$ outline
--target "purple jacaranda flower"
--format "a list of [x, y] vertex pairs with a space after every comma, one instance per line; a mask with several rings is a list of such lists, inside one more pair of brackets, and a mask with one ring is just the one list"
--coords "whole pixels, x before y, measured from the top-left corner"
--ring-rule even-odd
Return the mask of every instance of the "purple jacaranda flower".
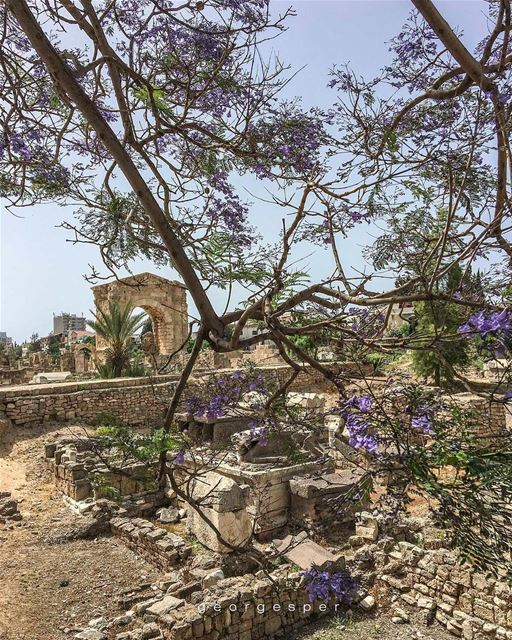
[[411, 421], [411, 425], [415, 428], [420, 430], [424, 432], [432, 431], [432, 417], [427, 413], [421, 414], [413, 417]]
[[368, 453], [377, 454], [379, 443], [375, 435], [371, 433], [369, 425], [365, 419], [360, 415], [350, 413], [346, 419], [346, 427], [349, 434], [349, 445], [357, 449], [365, 449]]
[[368, 413], [371, 409], [373, 404], [372, 399], [368, 396], [360, 396], [357, 400], [355, 405], [358, 409], [364, 413]]
[[206, 415], [209, 420], [214, 420], [224, 415], [225, 415], [225, 409], [223, 405], [223, 397], [219, 395], [214, 395], [211, 399], [206, 410]]
[[500, 312], [488, 312], [481, 310], [472, 315], [464, 324], [459, 327], [459, 333], [467, 337], [471, 337], [478, 335], [483, 338], [493, 334], [507, 334], [511, 332], [512, 328], [512, 312], [508, 309], [504, 309]]
[[187, 412], [192, 415], [203, 415], [206, 408], [204, 402], [196, 396], [193, 396], [185, 400], [185, 408]]
[[342, 406], [342, 413], [351, 407], [357, 408], [364, 413], [368, 413], [371, 409], [373, 404], [372, 399], [368, 396], [358, 396], [352, 395]]
[[268, 438], [268, 434], [267, 430], [264, 426], [260, 426], [260, 423], [256, 420], [251, 420], [249, 423], [249, 433], [244, 443], [248, 445], [255, 440], [257, 440], [259, 445], [266, 447], [269, 441]]
[[344, 571], [333, 573], [314, 567], [301, 574], [305, 580], [309, 601], [313, 603], [320, 599], [325, 602], [329, 602], [333, 597], [340, 601], [344, 601], [348, 600], [348, 595], [357, 587], [357, 582], [348, 572]]
[[268, 439], [268, 435], [267, 431], [265, 427], [261, 427], [258, 431], [257, 433], [258, 441], [259, 445], [265, 447], [267, 446], [269, 441]]
[[512, 399], [512, 390], [506, 390], [504, 393], [504, 401], [506, 402]]
[[179, 451], [174, 458], [174, 462], [175, 464], [180, 465], [184, 464], [185, 458], [185, 452], [183, 451]]

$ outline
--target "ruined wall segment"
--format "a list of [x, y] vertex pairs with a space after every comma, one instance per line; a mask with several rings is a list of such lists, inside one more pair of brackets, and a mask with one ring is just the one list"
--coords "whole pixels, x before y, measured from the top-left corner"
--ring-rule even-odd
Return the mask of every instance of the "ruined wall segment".
[[162, 419], [171, 397], [176, 383], [176, 376], [161, 376], [155, 379], [149, 378], [130, 378], [22, 386], [0, 389], [0, 417], [8, 420], [16, 427], [30, 426], [50, 421], [81, 421], [92, 424], [102, 414], [113, 414], [132, 426], [155, 424]]
[[[136, 307], [144, 309], [152, 319], [154, 339], [160, 355], [169, 355], [179, 349], [187, 339], [188, 331], [188, 315], [186, 295], [186, 288], [181, 282], [171, 281], [151, 273], [143, 273], [92, 287], [96, 308], [103, 311], [108, 310], [109, 302], [114, 301], [121, 305], [126, 305], [129, 301]], [[108, 345], [98, 335], [96, 344], [99, 359]]]

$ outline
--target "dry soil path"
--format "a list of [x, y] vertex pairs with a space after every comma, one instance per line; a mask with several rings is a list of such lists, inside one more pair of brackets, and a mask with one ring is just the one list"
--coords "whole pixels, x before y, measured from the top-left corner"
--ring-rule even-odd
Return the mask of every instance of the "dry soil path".
[[91, 618], [119, 614], [117, 602], [122, 589], [156, 578], [154, 569], [113, 538], [104, 537], [94, 540], [77, 540], [60, 544], [51, 544], [45, 539], [64, 523], [68, 523], [73, 517], [55, 489], [43, 462], [44, 442], [65, 430], [50, 427], [44, 431], [38, 429], [21, 431], [10, 437], [4, 435], [0, 442], [0, 490], [10, 491], [20, 502], [19, 507], [23, 517], [21, 523], [7, 527], [0, 525], [0, 640], [62, 640], [73, 637], [72, 629], [86, 624]]

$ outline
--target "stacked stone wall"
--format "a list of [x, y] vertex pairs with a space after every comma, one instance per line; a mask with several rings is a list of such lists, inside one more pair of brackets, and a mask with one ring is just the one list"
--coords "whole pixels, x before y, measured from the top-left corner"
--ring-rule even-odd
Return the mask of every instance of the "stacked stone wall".
[[115, 415], [131, 426], [144, 426], [161, 420], [175, 387], [176, 376], [167, 376], [153, 379], [144, 378], [90, 381], [15, 387], [0, 390], [0, 417], [7, 418], [16, 426], [28, 426], [48, 421], [78, 421], [93, 424], [101, 414]]
[[181, 537], [156, 526], [147, 520], [140, 518], [115, 518], [110, 521], [112, 533], [116, 536], [121, 538], [124, 544], [163, 571], [167, 571], [180, 564], [190, 556], [192, 549]]
[[384, 564], [379, 571], [379, 581], [400, 598], [397, 602], [420, 609], [442, 624], [455, 636], [467, 640], [512, 639], [512, 587], [504, 581], [499, 581], [474, 571], [467, 565], [461, 565], [457, 553], [447, 549], [427, 550], [402, 540], [385, 557]]
[[194, 638], [205, 640], [266, 640], [281, 635], [286, 631], [292, 631], [315, 619], [333, 612], [334, 604], [330, 606], [319, 603], [311, 604], [305, 588], [300, 586], [300, 576], [273, 577], [273, 581], [267, 578], [246, 575], [222, 580], [213, 588], [192, 594], [190, 603], [184, 603], [170, 612], [159, 617], [158, 624], [165, 640], [182, 640]]
[[[164, 415], [178, 379], [176, 374], [147, 377], [104, 380], [86, 380], [78, 382], [15, 386], [0, 388], [0, 418], [20, 427], [34, 425], [49, 421], [74, 421], [93, 423], [103, 414], [115, 415], [131, 426], [146, 426], [159, 423]], [[481, 433], [485, 436], [503, 433], [504, 428], [510, 431], [512, 416], [510, 408], [501, 401], [492, 402], [487, 398], [461, 392], [450, 397], [460, 400], [461, 405], [475, 410], [475, 423]], [[301, 392], [336, 393], [335, 385], [324, 378], [321, 373], [307, 366], [295, 379], [288, 390]], [[263, 372], [270, 377], [277, 378], [280, 383], [286, 382], [291, 374], [291, 367], [285, 365], [262, 368]], [[196, 375], [190, 382], [189, 389], [202, 384], [202, 377], [210, 373]], [[385, 383], [383, 379], [373, 378], [370, 382], [375, 389]], [[346, 373], [357, 377], [356, 369], [347, 365]], [[340, 365], [329, 364], [336, 372]], [[231, 369], [221, 370], [227, 374]]]

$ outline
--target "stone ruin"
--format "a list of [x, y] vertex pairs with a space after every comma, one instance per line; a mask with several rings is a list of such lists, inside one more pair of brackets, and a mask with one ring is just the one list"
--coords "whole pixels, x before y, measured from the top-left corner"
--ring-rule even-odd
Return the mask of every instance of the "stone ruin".
[[[46, 446], [46, 460], [65, 499], [83, 518], [107, 517], [106, 530], [163, 572], [158, 582], [137, 587], [124, 594], [122, 615], [84, 629], [76, 638], [100, 640], [136, 640], [140, 638], [224, 640], [254, 640], [273, 637], [327, 613], [318, 602], [311, 605], [301, 572], [314, 568], [338, 572], [348, 571], [358, 578], [358, 586], [344, 603], [368, 611], [374, 607], [378, 594], [389, 593], [395, 624], [407, 624], [411, 610], [425, 612], [427, 623], [437, 620], [456, 636], [476, 640], [486, 637], [512, 638], [512, 619], [508, 620], [506, 607], [512, 604], [512, 593], [487, 581], [484, 594], [477, 595], [478, 587], [469, 570], [460, 568], [455, 552], [442, 548], [444, 540], [438, 529], [429, 539], [424, 523], [389, 524], [382, 516], [362, 511], [365, 503], [337, 509], [359, 484], [365, 463], [360, 454], [348, 446], [340, 418], [326, 418], [322, 433], [303, 434], [283, 426], [264, 448], [252, 442], [249, 425], [255, 411], [243, 405], [215, 421], [183, 413], [178, 416], [178, 429], [191, 440], [192, 450], [178, 461], [174, 452], [168, 454], [179, 490], [156, 485], [156, 466], [129, 461], [114, 470], [115, 452], [101, 450], [94, 436], [67, 436]], [[325, 410], [326, 396], [321, 393], [302, 393], [288, 392], [285, 404], [307, 422], [308, 416]], [[258, 604], [272, 604], [292, 602], [296, 608], [258, 615]], [[488, 415], [493, 426], [504, 422], [502, 407]], [[479, 406], [475, 398], [460, 398], [466, 401]], [[471, 600], [464, 596], [466, 588], [471, 590]], [[115, 627], [116, 635], [106, 635]]]
[[68, 500], [68, 503], [81, 513], [86, 513], [91, 510], [96, 500], [103, 498], [117, 499], [128, 515], [146, 516], [155, 512], [156, 508], [165, 503], [165, 497], [155, 482], [156, 464], [135, 463], [125, 464], [118, 471], [104, 462], [108, 457], [108, 452], [102, 451], [99, 456], [99, 441], [92, 437], [65, 436], [45, 446], [45, 457], [46, 465], [53, 475], [56, 486]]
[[[154, 350], [159, 360], [163, 363], [174, 353], [183, 347], [188, 335], [188, 317], [185, 285], [178, 282], [171, 281], [151, 273], [143, 273], [92, 287], [95, 305], [97, 310], [107, 310], [109, 302], [115, 301], [121, 305], [130, 303], [145, 310], [152, 320], [153, 331]], [[101, 363], [104, 359], [104, 355], [107, 345], [101, 337], [97, 335], [96, 350], [96, 358]]]
[[[265, 447], [250, 447], [242, 454], [241, 444], [250, 441], [249, 421], [254, 415], [244, 406], [223, 419], [208, 422], [186, 414], [179, 415], [179, 427], [193, 442], [193, 452], [178, 463], [174, 454], [168, 454], [176, 469], [175, 477], [181, 490], [200, 507], [195, 509], [169, 486], [162, 488], [155, 485], [156, 470], [152, 465], [130, 462], [115, 470], [115, 453], [99, 449], [99, 441], [93, 435], [65, 436], [45, 446], [46, 461], [58, 487], [71, 507], [84, 518], [93, 519], [108, 512], [108, 531], [164, 573], [160, 581], [145, 589], [137, 589], [126, 596], [127, 613], [102, 625], [85, 629], [75, 637], [105, 640], [109, 627], [129, 624], [137, 629], [116, 634], [116, 640], [134, 640], [141, 637], [247, 640], [272, 637], [281, 630], [295, 628], [324, 613], [317, 604], [311, 606], [300, 572], [316, 566], [344, 571], [345, 561], [343, 554], [334, 554], [313, 539], [315, 528], [327, 511], [330, 500], [340, 498], [357, 480], [357, 473], [337, 470], [334, 461], [305, 449], [295, 460], [290, 458], [290, 449], [294, 444], [294, 434], [285, 429]], [[321, 394], [292, 394], [288, 399], [291, 406], [305, 412], [322, 404]], [[257, 604], [274, 604], [276, 597], [296, 604], [296, 611], [259, 615]], [[271, 576], [259, 567], [274, 558], [283, 558]], [[214, 607], [216, 598], [220, 598], [220, 611], [199, 612], [198, 604]], [[250, 541], [261, 557], [248, 556], [244, 550]], [[355, 512], [346, 515], [349, 533], [353, 533]], [[363, 602], [367, 592], [360, 589], [353, 597], [354, 602]], [[238, 615], [230, 606], [235, 601], [245, 609]], [[328, 442], [326, 430], [322, 442]]]

